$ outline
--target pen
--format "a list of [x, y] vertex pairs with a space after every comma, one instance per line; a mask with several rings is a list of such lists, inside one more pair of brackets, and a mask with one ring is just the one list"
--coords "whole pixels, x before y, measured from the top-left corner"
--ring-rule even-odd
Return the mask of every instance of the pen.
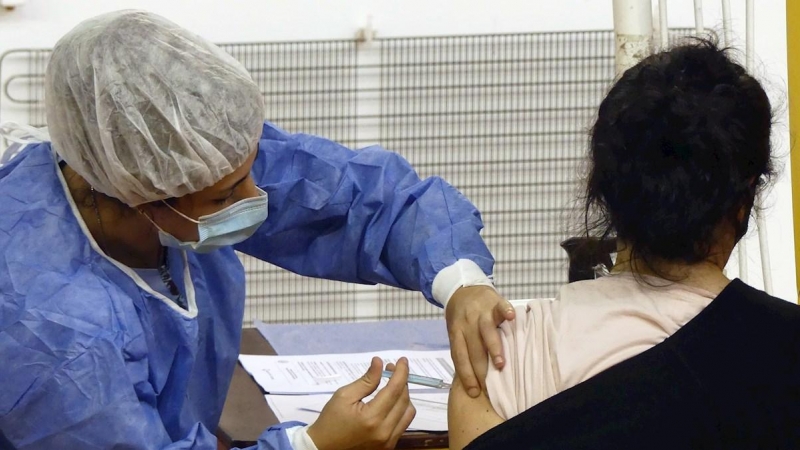
[[[443, 389], [449, 389], [451, 386], [451, 384], [447, 383], [440, 379], [425, 376], [410, 374], [408, 376], [408, 383], [420, 385], [434, 388]], [[390, 378], [394, 372], [385, 370], [382, 373], [382, 377], [386, 378]]]

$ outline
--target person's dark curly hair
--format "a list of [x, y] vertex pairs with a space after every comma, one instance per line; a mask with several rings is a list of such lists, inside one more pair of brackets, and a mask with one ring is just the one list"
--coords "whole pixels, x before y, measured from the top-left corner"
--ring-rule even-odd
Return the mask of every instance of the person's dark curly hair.
[[[679, 261], [692, 264], [707, 259], [718, 228], [727, 219], [736, 231], [737, 241], [744, 233], [755, 196], [768, 182], [773, 174], [770, 136], [772, 112], [769, 100], [760, 83], [713, 41], [696, 39], [689, 43], [649, 56], [623, 74], [601, 103], [590, 137], [590, 165], [584, 208], [587, 235], [603, 237], [614, 236], [630, 245], [632, 259], [641, 260], [651, 268], [654, 261]], [[736, 217], [744, 206], [748, 214], [743, 223]]]

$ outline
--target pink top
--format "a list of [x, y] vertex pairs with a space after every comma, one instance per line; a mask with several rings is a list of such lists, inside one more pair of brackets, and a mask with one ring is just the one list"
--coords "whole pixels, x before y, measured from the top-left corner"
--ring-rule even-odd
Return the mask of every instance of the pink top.
[[571, 283], [562, 287], [557, 298], [532, 300], [525, 306], [517, 307], [517, 319], [500, 326], [506, 361], [506, 367], [500, 372], [490, 364], [486, 382], [491, 403], [502, 418], [509, 419], [544, 400], [660, 343], [693, 318], [712, 301], [715, 295], [706, 291], [650, 277], [638, 281], [631, 273], [620, 273], [594, 280]]

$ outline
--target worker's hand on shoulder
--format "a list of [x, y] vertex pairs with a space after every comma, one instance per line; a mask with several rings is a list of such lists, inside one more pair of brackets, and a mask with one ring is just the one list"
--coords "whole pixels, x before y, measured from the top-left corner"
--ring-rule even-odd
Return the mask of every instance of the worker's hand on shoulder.
[[309, 427], [308, 434], [319, 450], [342, 450], [393, 449], [400, 437], [405, 431], [414, 417], [416, 412], [410, 400], [407, 382], [409, 371], [408, 362], [404, 357], [399, 360], [386, 387], [377, 393], [373, 399], [366, 403], [361, 400], [374, 392], [380, 383], [382, 371], [382, 361], [377, 357], [372, 360], [370, 367], [363, 377], [350, 384], [339, 389], [326, 405], [317, 421]]
[[472, 286], [459, 288], [449, 300], [446, 307], [446, 318], [451, 347], [451, 354], [460, 380], [469, 396], [474, 398], [480, 394], [488, 368], [488, 352], [496, 368], [501, 369], [505, 364], [501, 339], [496, 327], [506, 320], [513, 320], [515, 316], [514, 308], [509, 302], [500, 296], [494, 288], [487, 286]]

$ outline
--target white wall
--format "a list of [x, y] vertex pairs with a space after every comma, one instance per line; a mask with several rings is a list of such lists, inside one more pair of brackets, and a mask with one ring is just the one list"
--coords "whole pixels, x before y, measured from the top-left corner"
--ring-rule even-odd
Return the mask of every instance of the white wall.
[[[29, 0], [26, 4], [10, 12], [0, 12], [0, 53], [12, 48], [52, 46], [58, 38], [81, 20], [103, 12], [126, 8], [146, 9], [162, 15], [216, 42], [233, 42], [351, 38], [371, 15], [379, 36], [406, 36], [573, 30], [612, 29], [611, 0], [401, 0], [215, 0]], [[778, 296], [795, 301], [797, 297], [795, 274], [790, 183], [788, 167], [789, 138], [785, 96], [787, 67], [786, 58], [785, 2], [780, 0], [758, 0], [756, 7], [756, 73], [765, 81], [775, 106], [779, 108], [775, 133], [776, 151], [785, 170], [767, 199], [767, 216], [775, 291]], [[669, 0], [669, 26], [694, 26], [693, 0]], [[756, 234], [753, 230], [749, 237], [750, 282], [758, 286], [761, 282]], [[744, 44], [744, 0], [731, 0], [736, 44]], [[719, 1], [706, 1], [705, 24], [720, 30], [721, 10]], [[737, 274], [734, 263], [731, 274]]]
[[[50, 46], [80, 20], [108, 11], [128, 8], [145, 9], [160, 14], [217, 42], [326, 39], [345, 39], [353, 37], [357, 29], [365, 24], [368, 15], [372, 15], [374, 25], [382, 36], [403, 36], [508, 32], [545, 31], [567, 29], [610, 29], [612, 25], [611, 8], [604, 1], [592, 0], [549, 1], [501, 0], [484, 1], [476, 0], [279, 0], [30, 0], [13, 12], [0, 14], [0, 51], [10, 47], [29, 46]], [[581, 15], [562, 14], [579, 10]]]

